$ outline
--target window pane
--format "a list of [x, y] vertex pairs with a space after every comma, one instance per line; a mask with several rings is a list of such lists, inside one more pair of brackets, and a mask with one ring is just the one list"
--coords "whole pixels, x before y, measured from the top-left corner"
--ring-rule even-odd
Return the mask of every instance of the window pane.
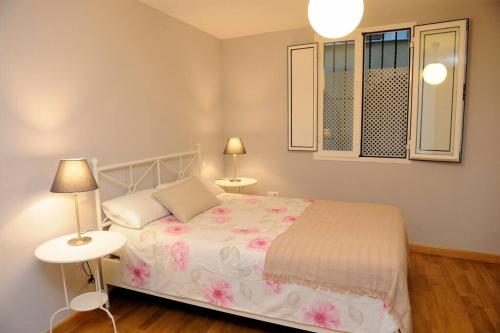
[[406, 158], [407, 133], [409, 102], [408, 96], [409, 92], [409, 29], [404, 30], [365, 34], [364, 39], [363, 101], [362, 116], [361, 155], [369, 157], [383, 157]]
[[443, 79], [438, 82], [426, 81], [426, 75], [422, 78], [419, 100], [419, 122], [417, 122], [417, 142], [419, 151], [451, 153], [454, 130], [453, 126], [455, 122], [454, 118], [456, 106], [454, 102], [453, 94], [457, 90], [456, 85], [456, 67], [458, 58], [457, 51], [457, 31], [453, 30], [445, 30], [441, 32], [431, 31], [422, 33], [420, 44], [421, 50], [420, 58], [422, 72], [424, 73], [428, 65], [433, 66], [441, 66], [445, 69]]
[[354, 89], [354, 41], [341, 42], [330, 43], [324, 44], [324, 70], [325, 84], [323, 106], [323, 150], [340, 151], [353, 151], [353, 111]]

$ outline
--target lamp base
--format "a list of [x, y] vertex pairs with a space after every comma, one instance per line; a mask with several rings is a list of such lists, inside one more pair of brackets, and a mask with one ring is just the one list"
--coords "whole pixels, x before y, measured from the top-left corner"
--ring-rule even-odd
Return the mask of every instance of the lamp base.
[[92, 240], [92, 238], [87, 236], [83, 236], [85, 237], [77, 238], [73, 238], [67, 241], [67, 244], [71, 246], [78, 246], [90, 243]]
[[231, 182], [241, 182], [242, 180], [243, 179], [236, 178], [232, 178], [228, 180]]

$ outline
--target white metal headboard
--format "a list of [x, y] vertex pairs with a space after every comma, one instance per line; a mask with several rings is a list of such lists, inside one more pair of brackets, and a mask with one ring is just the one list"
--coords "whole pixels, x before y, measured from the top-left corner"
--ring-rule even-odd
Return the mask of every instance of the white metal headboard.
[[[156, 185], [161, 185], [162, 166], [175, 175], [178, 182], [186, 177], [188, 172], [196, 162], [197, 175], [201, 175], [201, 146], [199, 143], [196, 150], [187, 151], [161, 156], [104, 166], [99, 166], [97, 158], [92, 159], [92, 169], [94, 177], [100, 188], [95, 191], [95, 200], [97, 221], [98, 231], [111, 225], [111, 221], [106, 218], [102, 219], [101, 197], [100, 193], [101, 183], [100, 178], [106, 179], [116, 185], [125, 189], [127, 194], [134, 193], [141, 182], [145, 179], [148, 174], [156, 173]], [[129, 180], [128, 184], [112, 176], [108, 173], [121, 169], [121, 170], [128, 169]], [[135, 181], [134, 176], [134, 168], [147, 166], [147, 169]], [[167, 161], [171, 162], [177, 160], [177, 167], [175, 168], [167, 164]]]

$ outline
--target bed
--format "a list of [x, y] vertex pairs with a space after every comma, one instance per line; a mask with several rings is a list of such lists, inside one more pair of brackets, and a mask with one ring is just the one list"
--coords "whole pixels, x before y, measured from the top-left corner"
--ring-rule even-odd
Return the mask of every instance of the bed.
[[[372, 295], [313, 287], [305, 284], [265, 278], [265, 265], [266, 255], [273, 241], [288, 230], [311, 204], [313, 200], [275, 197], [266, 197], [225, 193], [218, 195], [221, 205], [202, 213], [187, 223], [181, 223], [171, 214], [150, 223], [141, 229], [132, 229], [112, 223], [101, 215], [101, 195], [99, 191], [96, 195], [96, 207], [99, 229], [106, 229], [123, 234], [127, 239], [127, 244], [120, 252], [101, 260], [105, 290], [109, 286], [119, 287], [237, 315], [315, 332], [371, 332], [388, 333], [397, 332], [401, 325], [389, 311], [383, 300]], [[109, 183], [122, 188], [132, 194], [149, 175], [154, 174], [155, 185], [161, 184], [165, 177], [161, 172], [168, 171], [178, 180], [200, 171], [201, 151], [199, 147], [197, 150], [108, 166], [100, 167], [97, 160], [93, 161], [94, 173], [102, 188]], [[116, 179], [109, 173], [124, 168], [128, 174], [128, 182]], [[133, 171], [135, 167], [143, 167], [141, 173], [136, 178]]]

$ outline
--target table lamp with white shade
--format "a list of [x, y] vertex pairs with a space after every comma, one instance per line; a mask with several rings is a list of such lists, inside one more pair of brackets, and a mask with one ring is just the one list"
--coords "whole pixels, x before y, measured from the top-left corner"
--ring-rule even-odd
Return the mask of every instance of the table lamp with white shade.
[[230, 137], [227, 142], [224, 150], [224, 154], [233, 155], [233, 177], [229, 179], [232, 182], [239, 182], [242, 180], [237, 178], [236, 165], [236, 163], [237, 155], [242, 154], [246, 154], [246, 151], [241, 139], [242, 138], [236, 137]]
[[50, 191], [54, 193], [72, 193], [74, 198], [78, 236], [67, 241], [72, 246], [84, 245], [92, 241], [92, 238], [86, 236], [82, 237], [81, 233], [79, 216], [78, 193], [96, 190], [98, 186], [93, 176], [86, 159], [63, 159], [60, 162]]

